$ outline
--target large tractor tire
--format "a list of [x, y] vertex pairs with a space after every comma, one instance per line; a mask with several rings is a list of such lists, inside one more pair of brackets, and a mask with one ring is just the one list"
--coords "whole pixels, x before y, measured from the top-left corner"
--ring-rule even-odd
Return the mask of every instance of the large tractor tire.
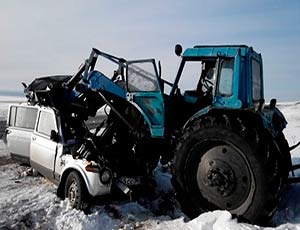
[[195, 122], [186, 129], [176, 149], [174, 161], [173, 174], [172, 182], [176, 192], [177, 198], [184, 213], [191, 218], [195, 218], [201, 213], [206, 211], [219, 209], [231, 211], [232, 215], [242, 221], [259, 224], [265, 224], [272, 216], [276, 210], [282, 188], [282, 176], [279, 171], [279, 152], [273, 140], [267, 134], [267, 132], [249, 125], [248, 128], [238, 117], [229, 119], [226, 115], [221, 116], [209, 116]]

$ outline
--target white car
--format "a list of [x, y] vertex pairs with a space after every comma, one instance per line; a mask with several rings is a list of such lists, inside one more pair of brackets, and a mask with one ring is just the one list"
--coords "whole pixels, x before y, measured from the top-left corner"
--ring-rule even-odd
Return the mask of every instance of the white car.
[[7, 121], [7, 128], [4, 135], [4, 140], [10, 153], [12, 158], [22, 163], [29, 164], [40, 173], [58, 185], [58, 195], [63, 198], [69, 198], [72, 206], [79, 209], [85, 209], [88, 204], [89, 197], [93, 197], [110, 193], [112, 177], [110, 170], [101, 169], [95, 162], [84, 159], [78, 159], [71, 154], [78, 150], [81, 144], [83, 134], [85, 130], [79, 130], [80, 125], [76, 124], [77, 130], [70, 123], [75, 121], [61, 121], [63, 119], [57, 111], [49, 107], [38, 106], [38, 105], [33, 106], [25, 104], [10, 106]]

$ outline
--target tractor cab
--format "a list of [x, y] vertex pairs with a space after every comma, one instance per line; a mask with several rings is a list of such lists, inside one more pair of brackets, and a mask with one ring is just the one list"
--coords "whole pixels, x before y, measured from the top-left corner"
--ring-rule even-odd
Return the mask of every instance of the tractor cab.
[[[189, 119], [198, 117], [214, 108], [238, 109], [243, 108], [259, 108], [263, 102], [263, 89], [262, 60], [261, 55], [257, 53], [250, 47], [243, 45], [226, 46], [221, 45], [219, 46], [197, 46], [187, 49], [181, 54], [180, 49], [175, 53], [182, 58], [182, 60], [170, 94], [170, 101], [176, 101], [176, 104], [181, 103], [181, 108], [185, 108], [184, 116], [180, 119], [185, 122]], [[172, 114], [176, 109], [171, 105], [169, 110]]]

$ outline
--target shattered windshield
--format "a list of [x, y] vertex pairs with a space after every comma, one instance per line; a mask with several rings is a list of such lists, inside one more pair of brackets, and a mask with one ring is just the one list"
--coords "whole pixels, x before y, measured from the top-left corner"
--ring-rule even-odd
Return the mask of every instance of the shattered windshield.
[[127, 82], [128, 90], [131, 91], [158, 91], [159, 89], [157, 79], [157, 75], [155, 70], [154, 63], [151, 61], [148, 61], [144, 62], [137, 62], [128, 64], [127, 71]]

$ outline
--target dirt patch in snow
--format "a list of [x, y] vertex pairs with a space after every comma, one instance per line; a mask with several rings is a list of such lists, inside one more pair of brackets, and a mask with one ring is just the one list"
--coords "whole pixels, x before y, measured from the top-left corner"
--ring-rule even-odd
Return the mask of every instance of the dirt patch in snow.
[[6, 125], [6, 121], [4, 120], [0, 120], [0, 139], [2, 139], [5, 129]]
[[14, 163], [14, 161], [11, 157], [7, 156], [0, 156], [0, 166]]

